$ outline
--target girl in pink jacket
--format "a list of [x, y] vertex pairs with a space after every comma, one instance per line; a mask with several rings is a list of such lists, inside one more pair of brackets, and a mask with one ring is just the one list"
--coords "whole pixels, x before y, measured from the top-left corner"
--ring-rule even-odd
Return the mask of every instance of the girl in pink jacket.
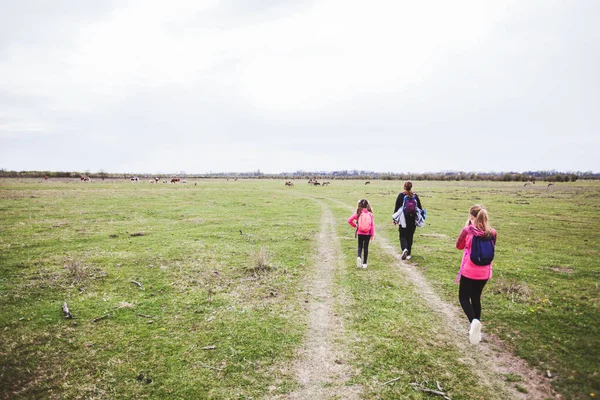
[[[355, 228], [357, 228], [358, 244], [357, 260], [356, 262], [357, 268], [362, 268], [366, 269], [367, 267], [368, 252], [369, 242], [374, 239], [375, 234], [374, 219], [372, 209], [369, 203], [366, 199], [361, 199], [357, 205], [357, 211], [348, 219], [348, 223]], [[361, 252], [362, 254], [364, 248], [364, 256], [361, 261]]]
[[471, 258], [471, 254], [473, 239], [475, 236], [483, 240], [490, 240], [495, 248], [497, 231], [489, 225], [487, 212], [483, 206], [476, 204], [471, 207], [469, 213], [469, 217], [457, 240], [456, 245], [457, 249], [464, 250], [460, 269], [455, 283], [460, 281], [459, 288], [459, 299], [461, 306], [470, 322], [469, 339], [472, 344], [478, 344], [481, 339], [481, 296], [484, 286], [491, 277], [492, 273], [492, 265], [491, 260], [488, 265], [478, 265], [473, 262]]

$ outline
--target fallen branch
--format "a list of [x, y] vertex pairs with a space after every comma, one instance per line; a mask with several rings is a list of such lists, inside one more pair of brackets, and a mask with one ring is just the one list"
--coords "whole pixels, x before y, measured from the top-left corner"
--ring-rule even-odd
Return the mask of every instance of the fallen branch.
[[92, 322], [96, 322], [106, 318], [110, 316], [110, 314], [105, 314], [105, 315], [98, 317], [92, 320]]
[[[416, 383], [410, 383], [409, 385], [413, 387], [414, 390], [416, 390], [420, 391], [437, 395], [442, 397], [447, 400], [451, 400], [451, 398], [445, 392], [421, 387], [421, 386]], [[438, 383], [438, 387], [440, 387], [439, 385]]]
[[400, 378], [401, 380], [401, 377], [397, 377], [382, 384], [382, 386], [384, 386], [388, 384], [399, 380]]
[[206, 368], [216, 370], [220, 372], [224, 371], [222, 370], [224, 369], [214, 367], [200, 362], [199, 364], [203, 367]]
[[135, 284], [136, 285], [141, 289], [143, 289], [143, 288], [142, 284], [136, 281], [132, 280], [130, 282]]
[[212, 345], [211, 346], [207, 346], [200, 348], [203, 350], [212, 350], [216, 349], [216, 346]]
[[141, 317], [148, 318], [150, 319], [154, 317], [147, 315], [138, 313], [136, 315], [140, 316]]
[[66, 320], [67, 319], [71, 319], [73, 318], [69, 310], [66, 302], [64, 302], [62, 306], [62, 310], [65, 315]]

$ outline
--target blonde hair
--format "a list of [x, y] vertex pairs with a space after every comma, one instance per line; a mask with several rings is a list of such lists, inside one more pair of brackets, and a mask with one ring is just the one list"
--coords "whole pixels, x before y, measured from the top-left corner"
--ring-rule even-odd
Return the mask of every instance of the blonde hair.
[[485, 232], [484, 236], [486, 239], [491, 237], [493, 234], [492, 229], [488, 221], [488, 215], [487, 210], [482, 206], [484, 205], [476, 204], [470, 208], [469, 213], [474, 219], [473, 223], [474, 227], [480, 230]]

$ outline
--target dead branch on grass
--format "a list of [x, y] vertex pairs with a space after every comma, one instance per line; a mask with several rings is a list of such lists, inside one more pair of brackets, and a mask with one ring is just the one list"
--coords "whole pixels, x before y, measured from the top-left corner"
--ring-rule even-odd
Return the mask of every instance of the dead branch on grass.
[[397, 381], [401, 379], [401, 377], [397, 377], [382, 384], [381, 386], [384, 386], [390, 383]]
[[110, 314], [105, 314], [105, 315], [98, 317], [92, 320], [92, 322], [96, 322], [104, 319], [110, 316]]
[[199, 362], [200, 365], [205, 368], [211, 369], [221, 372], [224, 370], [221, 368], [219, 368], [208, 365], [201, 362]]
[[64, 302], [62, 306], [62, 310], [65, 315], [65, 318], [67, 319], [71, 319], [74, 317], [71, 314], [69, 310], [66, 302]]
[[136, 285], [141, 289], [143, 290], [143, 288], [142, 284], [136, 281], [132, 280], [129, 282], [132, 283]]
[[442, 389], [438, 381], [436, 383], [439, 390], [435, 390], [426, 388], [421, 386], [417, 383], [409, 383], [410, 386], [415, 390], [440, 396], [447, 400], [451, 400], [451, 399]]
[[154, 317], [147, 315], [138, 313], [135, 315], [142, 317], [151, 319], [152, 318]]

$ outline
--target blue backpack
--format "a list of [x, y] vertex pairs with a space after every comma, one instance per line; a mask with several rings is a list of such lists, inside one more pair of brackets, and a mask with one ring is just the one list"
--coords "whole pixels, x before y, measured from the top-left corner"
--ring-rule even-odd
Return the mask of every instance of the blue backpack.
[[492, 236], [488, 239], [483, 238], [478, 236], [473, 236], [471, 248], [470, 257], [471, 261], [476, 265], [481, 266], [485, 266], [490, 265], [494, 258], [495, 246], [494, 241]]

